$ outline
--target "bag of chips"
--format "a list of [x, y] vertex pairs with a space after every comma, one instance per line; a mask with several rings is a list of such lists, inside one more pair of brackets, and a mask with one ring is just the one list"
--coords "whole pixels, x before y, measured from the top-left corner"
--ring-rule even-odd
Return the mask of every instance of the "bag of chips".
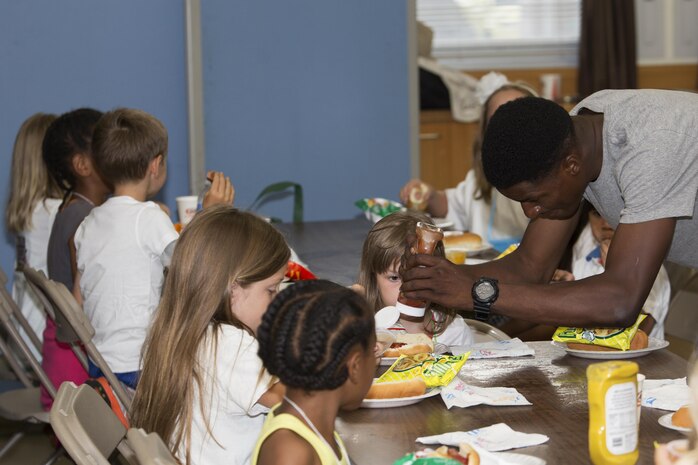
[[408, 380], [417, 377], [422, 377], [428, 389], [448, 385], [456, 376], [469, 356], [470, 352], [458, 356], [446, 355], [437, 355], [424, 353], [413, 355], [404, 355], [398, 358], [388, 370], [379, 377], [376, 383]]
[[625, 328], [587, 328], [565, 327], [559, 327], [555, 332], [552, 339], [555, 341], [565, 343], [576, 343], [586, 345], [593, 345], [625, 351], [631, 349], [631, 344], [638, 331], [639, 324], [648, 316], [645, 314], [640, 314], [633, 326]]

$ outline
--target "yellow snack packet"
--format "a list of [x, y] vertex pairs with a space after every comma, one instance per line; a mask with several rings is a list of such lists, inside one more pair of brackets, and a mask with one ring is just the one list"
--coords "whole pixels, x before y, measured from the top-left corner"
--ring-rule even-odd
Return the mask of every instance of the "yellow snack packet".
[[502, 258], [508, 255], [517, 249], [519, 245], [517, 242], [516, 244], [512, 244], [509, 246], [494, 259], [496, 260]]
[[628, 350], [641, 322], [648, 316], [645, 314], [640, 314], [632, 327], [622, 328], [590, 328], [558, 327], [552, 338], [555, 341], [564, 343], [573, 342], [583, 344], [597, 345], [625, 351]]
[[458, 356], [425, 354], [407, 355], [400, 356], [387, 371], [376, 380], [376, 383], [407, 380], [417, 377], [422, 377], [428, 389], [448, 385], [456, 376], [469, 356], [470, 352]]

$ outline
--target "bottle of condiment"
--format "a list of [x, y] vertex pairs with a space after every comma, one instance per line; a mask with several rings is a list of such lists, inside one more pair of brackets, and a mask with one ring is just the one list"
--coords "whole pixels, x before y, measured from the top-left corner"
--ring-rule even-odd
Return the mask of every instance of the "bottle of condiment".
[[591, 460], [595, 465], [634, 465], [639, 457], [638, 447], [637, 386], [638, 364], [621, 360], [590, 364], [587, 369], [589, 416], [589, 449]]
[[[418, 222], [416, 226], [416, 233], [418, 240], [417, 249], [417, 253], [422, 254], [433, 254], [437, 244], [443, 237], [443, 233], [442, 229], [430, 224], [422, 222]], [[420, 300], [407, 298], [400, 292], [396, 306], [400, 313], [406, 315], [414, 317], [423, 317], [427, 306], [427, 302]]]

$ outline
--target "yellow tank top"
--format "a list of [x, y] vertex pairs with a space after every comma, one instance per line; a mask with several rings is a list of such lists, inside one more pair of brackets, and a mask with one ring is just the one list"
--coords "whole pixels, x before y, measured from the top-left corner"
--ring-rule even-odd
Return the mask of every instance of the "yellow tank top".
[[[252, 465], [256, 465], [261, 447], [265, 440], [274, 432], [281, 429], [286, 429], [292, 431], [297, 434], [309, 443], [313, 448], [320, 459], [322, 465], [337, 465], [337, 457], [332, 449], [308, 427], [308, 426], [295, 416], [288, 414], [284, 414], [274, 415], [280, 404], [276, 404], [270, 411], [265, 422], [252, 455]], [[335, 430], [334, 434], [335, 440], [342, 450], [346, 450], [339, 435]], [[338, 464], [343, 465], [351, 465], [347, 457], [343, 456]]]

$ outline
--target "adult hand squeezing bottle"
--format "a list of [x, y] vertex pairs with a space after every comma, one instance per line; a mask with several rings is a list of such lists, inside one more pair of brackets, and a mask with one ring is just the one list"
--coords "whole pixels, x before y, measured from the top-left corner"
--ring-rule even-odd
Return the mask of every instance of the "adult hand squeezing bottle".
[[[443, 233], [442, 229], [428, 223], [418, 222], [416, 226], [416, 233], [418, 240], [417, 249], [417, 253], [432, 255], [439, 241], [443, 239]], [[410, 299], [406, 297], [400, 292], [396, 306], [400, 313], [406, 315], [414, 317], [423, 317], [425, 313], [427, 305], [426, 301], [414, 299]]]

